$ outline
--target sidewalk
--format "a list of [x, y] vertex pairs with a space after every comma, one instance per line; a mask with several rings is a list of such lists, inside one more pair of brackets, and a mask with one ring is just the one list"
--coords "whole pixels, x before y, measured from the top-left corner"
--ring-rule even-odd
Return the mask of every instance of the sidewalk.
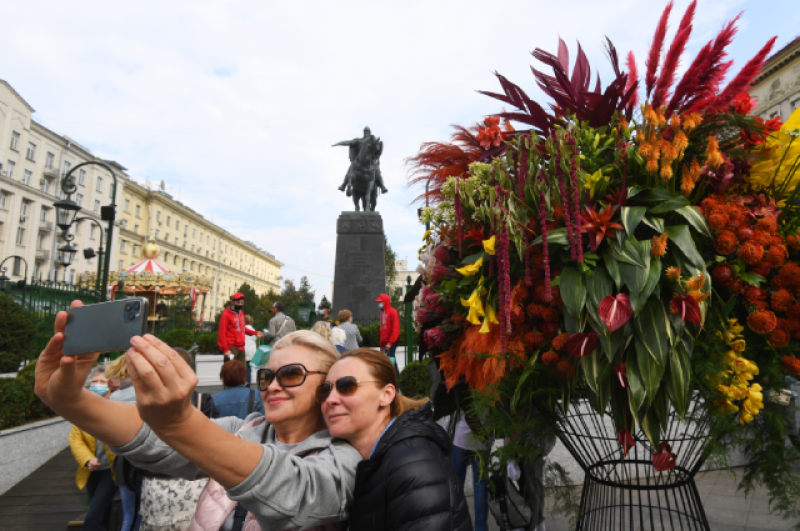
[[[702, 499], [711, 531], [770, 531], [777, 530], [784, 531], [792, 529], [798, 522], [784, 519], [779, 515], [770, 513], [768, 493], [765, 488], [760, 488], [746, 497], [742, 492], [736, 492], [743, 468], [735, 468], [736, 477], [724, 470], [711, 471], [698, 473], [696, 479], [697, 487]], [[574, 529], [563, 516], [551, 516], [545, 511], [545, 525], [547, 531], [570, 531]], [[489, 519], [489, 530], [499, 531], [500, 527], [490, 514]], [[467, 500], [473, 517], [473, 500], [471, 496]], [[793, 468], [796, 474], [800, 474], [800, 463], [796, 463]], [[552, 506], [553, 500], [548, 498], [548, 507]]]

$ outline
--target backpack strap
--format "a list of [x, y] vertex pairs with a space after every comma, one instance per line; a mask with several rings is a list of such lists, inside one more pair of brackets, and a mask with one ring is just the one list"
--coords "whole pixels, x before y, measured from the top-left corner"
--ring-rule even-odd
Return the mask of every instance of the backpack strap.
[[254, 402], [255, 390], [251, 389], [249, 394], [248, 411], [248, 415], [252, 413], [254, 406]]

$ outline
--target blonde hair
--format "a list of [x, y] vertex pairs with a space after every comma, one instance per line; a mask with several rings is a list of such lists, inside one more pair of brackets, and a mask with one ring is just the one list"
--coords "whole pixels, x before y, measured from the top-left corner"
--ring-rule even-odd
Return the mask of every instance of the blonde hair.
[[312, 351], [319, 366], [320, 372], [327, 372], [330, 368], [339, 358], [338, 352], [330, 341], [326, 340], [318, 334], [314, 332], [305, 330], [300, 330], [291, 333], [285, 336], [275, 343], [272, 349], [273, 353], [279, 350], [294, 346], [300, 346]]
[[253, 325], [254, 321], [252, 316], [248, 315], [245, 315], [245, 320], [247, 325]]
[[121, 354], [118, 358], [107, 365], [105, 371], [107, 378], [120, 381], [130, 377], [128, 366], [125, 354]]
[[400, 394], [397, 375], [394, 366], [387, 356], [379, 351], [367, 348], [359, 348], [342, 354], [340, 359], [353, 358], [357, 358], [366, 364], [371, 376], [376, 380], [376, 384], [381, 387], [391, 384], [396, 388], [396, 394], [390, 406], [390, 414], [392, 418], [397, 417], [406, 412], [418, 409], [430, 401], [428, 397], [415, 399], [407, 397]]
[[317, 321], [313, 326], [310, 331], [319, 335], [328, 341], [333, 344], [330, 325], [326, 322], [322, 321]]

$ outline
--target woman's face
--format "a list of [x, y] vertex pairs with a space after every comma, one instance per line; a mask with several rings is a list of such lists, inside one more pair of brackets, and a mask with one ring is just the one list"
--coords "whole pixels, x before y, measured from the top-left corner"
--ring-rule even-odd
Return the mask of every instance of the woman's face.
[[[308, 374], [304, 383], [300, 386], [284, 388], [278, 381], [277, 377], [272, 381], [267, 390], [261, 392], [265, 410], [265, 417], [268, 422], [280, 429], [281, 423], [294, 421], [313, 414], [319, 415], [319, 406], [315, 397], [316, 388], [324, 381], [325, 375], [315, 374]], [[272, 353], [267, 365], [269, 369], [276, 371], [285, 365], [297, 363], [301, 364], [311, 371], [320, 371], [315, 354], [303, 346], [291, 346]]]
[[103, 373], [97, 373], [93, 378], [90, 383], [93, 384], [107, 385], [108, 384], [108, 380], [105, 374]]
[[[389, 407], [395, 395], [394, 385], [379, 387], [380, 383], [373, 383], [374, 378], [369, 371], [367, 364], [357, 358], [349, 357], [336, 362], [332, 367], [324, 381], [332, 383], [345, 376], [353, 376], [360, 383], [355, 393], [351, 396], [341, 396], [334, 386], [329, 396], [322, 405], [322, 411], [328, 428], [332, 436], [350, 441], [354, 439], [361, 433], [371, 430], [375, 430], [389, 415]], [[387, 407], [381, 409], [382, 404]]]

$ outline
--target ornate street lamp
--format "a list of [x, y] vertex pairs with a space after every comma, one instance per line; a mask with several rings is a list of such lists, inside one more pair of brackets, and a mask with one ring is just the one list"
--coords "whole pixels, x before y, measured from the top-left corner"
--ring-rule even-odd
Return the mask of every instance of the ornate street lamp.
[[6, 270], [4, 267], [0, 272], [0, 291], [6, 292], [6, 283], [11, 280], [10, 277], [9, 277], [5, 275]]
[[72, 246], [70, 242], [74, 239], [74, 236], [68, 234], [64, 234], [63, 237], [67, 243], [63, 246], [58, 249], [58, 260], [65, 269], [65, 273], [66, 275], [66, 270], [72, 263], [77, 252], [77, 248]]
[[69, 198], [55, 202], [54, 206], [56, 210], [56, 223], [63, 232], [67, 232], [74, 222], [78, 212], [82, 209], [82, 208]]
[[25, 267], [22, 282], [22, 303], [25, 304], [26, 291], [28, 271], [28, 265], [26, 260], [22, 257], [18, 255], [13, 255], [4, 259], [0, 264], [0, 291], [6, 291], [7, 281], [8, 283], [12, 279], [6, 275], [7, 268], [3, 267], [3, 264], [10, 259], [17, 258], [23, 263]]

